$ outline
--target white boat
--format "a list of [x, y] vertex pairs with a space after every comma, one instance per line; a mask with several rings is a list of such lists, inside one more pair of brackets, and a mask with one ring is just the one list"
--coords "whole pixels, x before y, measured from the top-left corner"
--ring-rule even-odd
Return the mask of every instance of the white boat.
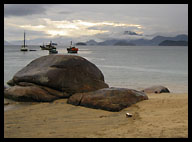
[[25, 45], [25, 30], [24, 32], [24, 45], [22, 45], [20, 51], [28, 51], [27, 45]]

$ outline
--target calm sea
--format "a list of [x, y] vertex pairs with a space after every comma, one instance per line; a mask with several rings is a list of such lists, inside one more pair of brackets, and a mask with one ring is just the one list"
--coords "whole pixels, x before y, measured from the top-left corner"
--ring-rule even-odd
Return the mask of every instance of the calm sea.
[[[102, 72], [105, 78], [105, 82], [111, 87], [122, 87], [139, 90], [154, 85], [162, 85], [168, 87], [171, 92], [176, 93], [188, 93], [188, 46], [124, 46], [79, 46], [79, 52], [75, 55], [81, 56], [87, 59], [91, 62], [95, 64]], [[49, 54], [47, 50], [41, 50], [39, 46], [30, 46], [27, 48], [37, 50], [37, 51], [20, 52], [20, 46], [4, 46], [4, 84], [13, 77], [15, 73], [21, 69], [33, 60], [39, 57], [44, 56]], [[68, 55], [66, 48], [68, 47], [61, 46], [57, 47], [59, 54]]]

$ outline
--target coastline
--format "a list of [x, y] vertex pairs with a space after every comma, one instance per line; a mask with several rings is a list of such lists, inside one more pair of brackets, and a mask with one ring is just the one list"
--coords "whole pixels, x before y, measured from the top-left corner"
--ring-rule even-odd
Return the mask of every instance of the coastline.
[[[71, 105], [66, 103], [67, 99], [63, 99], [57, 100], [51, 103], [35, 103], [28, 106], [10, 110], [4, 112], [4, 138], [43, 138], [47, 137], [58, 138], [123, 138], [188, 138], [188, 93], [163, 93], [161, 94], [147, 94], [150, 100], [145, 100], [137, 103], [129, 107], [124, 109], [119, 112], [112, 112], [96, 109], [86, 108], [81, 106], [77, 106]], [[128, 118], [124, 115], [128, 112], [134, 115], [132, 117]]]

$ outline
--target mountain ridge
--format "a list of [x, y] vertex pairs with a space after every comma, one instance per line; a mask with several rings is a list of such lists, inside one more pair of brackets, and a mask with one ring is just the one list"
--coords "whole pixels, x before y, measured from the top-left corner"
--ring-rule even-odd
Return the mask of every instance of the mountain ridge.
[[[142, 46], [157, 46], [162, 42], [166, 40], [179, 41], [188, 41], [188, 35], [184, 34], [180, 34], [173, 37], [161, 36], [160, 35], [156, 36], [151, 39], [140, 38], [138, 39], [110, 39], [99, 42], [98, 42], [93, 39], [91, 39], [87, 41], [83, 42], [79, 41], [75, 41], [76, 43], [81, 42], [79, 43], [83, 43], [89, 46], [95, 45], [100, 46], [110, 46], [117, 45], [119, 44], [123, 46], [123, 45], [128, 46], [128, 45], [133, 46], [131, 45]], [[72, 39], [71, 38], [57, 37], [59, 38], [47, 39], [41, 38], [30, 40], [26, 40], [27, 44], [30, 45], [40, 45], [47, 42], [51, 42], [49, 41], [51, 40], [59, 45], [69, 45], [69, 44]], [[23, 41], [21, 40], [9, 42], [9, 41], [4, 40], [4, 45], [22, 45], [23, 43]]]
[[160, 44], [159, 42], [159, 46], [188, 46], [188, 41], [178, 40], [180, 41], [167, 40], [162, 41]]
[[90, 40], [84, 43], [88, 44], [86, 45], [90, 45], [89, 43], [90, 41], [96, 43], [93, 45], [100, 45], [104, 46], [109, 45], [117, 45], [117, 43], [121, 43], [122, 46], [124, 42], [125, 43], [124, 45], [130, 44], [128, 45], [144, 46], [157, 46], [162, 42], [166, 40], [181, 41], [188, 41], [188, 35], [182, 34], [179, 35], [177, 35], [173, 37], [168, 37], [162, 36], [158, 35], [160, 36], [155, 36], [155, 37], [149, 40], [150, 39], [144, 39], [142, 38], [133, 40], [125, 39], [114, 39], [106, 40], [101, 42], [97, 42], [94, 40]]

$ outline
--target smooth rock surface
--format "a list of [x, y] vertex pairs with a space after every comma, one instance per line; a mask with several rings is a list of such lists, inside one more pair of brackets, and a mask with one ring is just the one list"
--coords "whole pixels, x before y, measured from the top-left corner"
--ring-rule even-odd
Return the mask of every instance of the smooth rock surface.
[[31, 84], [30, 86], [20, 86], [16, 85], [12, 87], [8, 88], [4, 90], [4, 96], [5, 98], [17, 101], [26, 102], [31, 102], [35, 101], [40, 102], [50, 102], [57, 99], [61, 98], [65, 98], [69, 97], [69, 94], [63, 92], [59, 92], [59, 91], [46, 87], [42, 86], [34, 85]]
[[57, 90], [66, 92], [71, 94], [81, 92], [87, 92], [97, 90], [103, 88], [108, 88], [108, 86], [104, 81], [104, 77], [101, 71], [92, 63], [82, 57], [73, 55], [47, 55], [49, 56], [44, 56], [36, 59], [32, 61], [32, 62], [15, 74], [11, 82], [11, 84], [17, 84], [20, 82], [26, 82], [33, 83], [39, 85], [48, 87]]
[[148, 98], [146, 94], [142, 92], [131, 89], [121, 88], [116, 88], [112, 87], [110, 88], [106, 88], [91, 92], [83, 93], [79, 93], [75, 94], [68, 99], [67, 103], [75, 105], [85, 106], [86, 107], [98, 109], [101, 109], [109, 111], [119, 111], [131, 105], [143, 100], [147, 100]]
[[142, 90], [142, 92], [149, 93], [170, 93], [169, 89], [165, 87], [160, 85], [155, 85], [157, 86], [153, 86]]

